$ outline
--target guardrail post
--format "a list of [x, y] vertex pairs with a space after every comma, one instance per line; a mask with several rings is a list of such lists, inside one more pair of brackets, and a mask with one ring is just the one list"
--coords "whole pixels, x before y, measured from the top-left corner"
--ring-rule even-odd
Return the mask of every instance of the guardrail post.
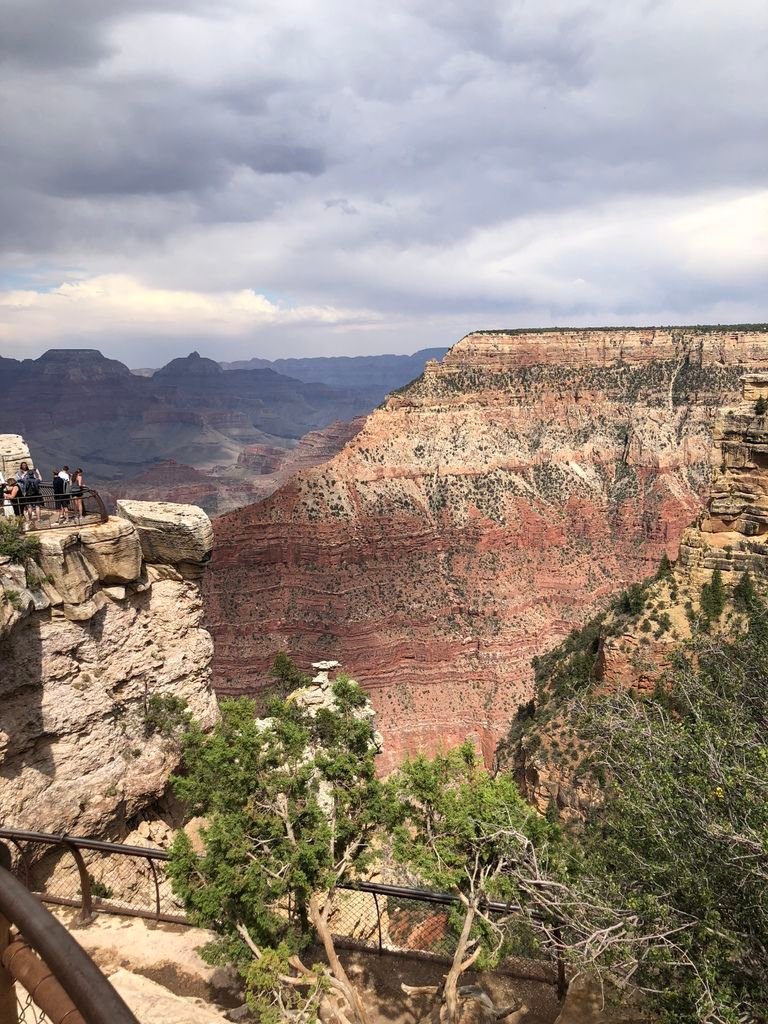
[[0, 916], [0, 1024], [18, 1024], [17, 1004], [14, 979], [2, 964], [2, 957], [10, 943], [10, 924], [4, 917]]
[[[2, 957], [10, 943], [10, 923], [4, 916], [0, 915], [0, 1024], [18, 1024], [17, 1004], [14, 980], [10, 974], [2, 964]], [[4, 843], [0, 843], [0, 865], [10, 870], [12, 861], [9, 849]]]
[[92, 901], [91, 879], [81, 853], [77, 846], [62, 836], [62, 842], [74, 859], [78, 870], [81, 893], [81, 907], [79, 917], [80, 923], [89, 924], [95, 917]]
[[380, 955], [383, 950], [381, 919], [381, 914], [379, 904], [378, 893], [373, 893], [377, 920], [378, 942], [378, 951]]
[[156, 868], [154, 862], [151, 858], [146, 858], [150, 868], [154, 883], [155, 891], [156, 919], [159, 920], [161, 910], [160, 893], [159, 882]]

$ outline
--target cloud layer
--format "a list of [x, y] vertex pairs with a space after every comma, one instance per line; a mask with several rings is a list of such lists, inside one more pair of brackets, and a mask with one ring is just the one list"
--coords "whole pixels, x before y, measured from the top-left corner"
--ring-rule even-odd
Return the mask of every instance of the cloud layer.
[[65, 17], [54, 0], [3, 0], [3, 103], [0, 107], [0, 346], [4, 354], [33, 355], [52, 345], [92, 344], [131, 363], [156, 363], [195, 346], [220, 357], [399, 350], [452, 341], [469, 329], [519, 325], [766, 320], [768, 107], [768, 10], [762, 0], [739, 0], [728, 7], [710, 0], [635, 0], [609, 5], [593, 0], [520, 0], [461, 2], [327, 0], [321, 7], [304, 0], [68, 0]]

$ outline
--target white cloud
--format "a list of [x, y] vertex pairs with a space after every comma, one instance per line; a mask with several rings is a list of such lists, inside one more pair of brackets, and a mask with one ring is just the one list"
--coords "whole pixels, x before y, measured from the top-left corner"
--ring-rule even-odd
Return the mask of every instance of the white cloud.
[[26, 343], [55, 345], [58, 339], [115, 333], [120, 335], [141, 334], [182, 338], [203, 334], [215, 341], [221, 338], [247, 336], [258, 328], [291, 325], [342, 325], [375, 319], [374, 314], [337, 309], [327, 306], [286, 306], [277, 304], [249, 289], [213, 293], [149, 287], [127, 275], [103, 275], [64, 283], [54, 289], [43, 292], [30, 289], [0, 292], [0, 337], [14, 350], [21, 351]]

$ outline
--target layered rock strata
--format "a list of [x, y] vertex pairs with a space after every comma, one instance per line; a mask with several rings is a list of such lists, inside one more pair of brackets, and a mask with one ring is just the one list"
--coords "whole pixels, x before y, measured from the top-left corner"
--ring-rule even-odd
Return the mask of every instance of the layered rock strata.
[[218, 713], [210, 684], [211, 636], [202, 626], [202, 600], [197, 581], [210, 553], [211, 525], [199, 508], [134, 504], [100, 525], [59, 529], [40, 533], [38, 554], [20, 564], [0, 555], [0, 821], [19, 828], [100, 836], [118, 835], [126, 822], [164, 791], [170, 773], [179, 762], [176, 737], [157, 728], [152, 717], [153, 697], [181, 697], [197, 720], [210, 726]]
[[742, 401], [719, 412], [714, 425], [711, 454], [712, 480], [705, 506], [694, 525], [682, 532], [677, 562], [669, 570], [617, 604], [587, 636], [572, 639], [570, 646], [539, 665], [542, 683], [531, 728], [511, 730], [526, 737], [500, 749], [500, 762], [513, 763], [526, 796], [543, 811], [553, 802], [568, 815], [579, 816], [601, 795], [592, 775], [574, 770], [575, 753], [566, 758], [563, 751], [583, 747], [568, 720], [568, 692], [559, 693], [559, 681], [569, 676], [568, 658], [593, 657], [590, 689], [599, 694], [625, 689], [650, 697], [669, 677], [676, 652], [701, 629], [703, 587], [711, 587], [715, 570], [721, 574], [726, 612], [704, 627], [712, 632], [737, 628], [739, 617], [727, 597], [746, 570], [752, 574], [758, 587], [765, 588], [768, 571], [768, 374], [750, 374], [742, 377]]
[[408, 752], [448, 745], [473, 735], [489, 759], [519, 704], [532, 694], [531, 660], [588, 618], [612, 591], [649, 575], [665, 551], [674, 555], [683, 530], [699, 510], [708, 482], [713, 410], [736, 397], [743, 372], [768, 367], [768, 332], [763, 329], [677, 328], [538, 332], [481, 332], [464, 337], [440, 363], [428, 362], [424, 374], [369, 417], [360, 433], [328, 464], [301, 474], [264, 502], [218, 519], [213, 566], [206, 578], [207, 621], [216, 640], [215, 684], [221, 693], [255, 693], [267, 682], [266, 671], [277, 650], [286, 649], [305, 666], [313, 656], [339, 657], [371, 695], [384, 737], [387, 769]]

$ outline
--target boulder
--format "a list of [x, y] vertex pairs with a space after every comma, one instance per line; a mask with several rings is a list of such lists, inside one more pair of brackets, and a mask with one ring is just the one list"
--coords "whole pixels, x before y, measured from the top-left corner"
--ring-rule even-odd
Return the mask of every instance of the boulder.
[[0, 471], [6, 479], [17, 472], [21, 461], [26, 461], [31, 465], [32, 461], [29, 449], [22, 436], [14, 434], [0, 434]]
[[121, 500], [117, 502], [117, 515], [132, 523], [138, 533], [144, 558], [147, 563], [173, 565], [186, 579], [199, 579], [211, 555], [213, 544], [213, 529], [208, 516], [197, 506], [158, 501], [141, 501]]
[[84, 557], [93, 568], [102, 582], [108, 584], [119, 584], [133, 581], [141, 576], [142, 549], [137, 532], [125, 519], [110, 517], [107, 522], [85, 527], [78, 531]]

